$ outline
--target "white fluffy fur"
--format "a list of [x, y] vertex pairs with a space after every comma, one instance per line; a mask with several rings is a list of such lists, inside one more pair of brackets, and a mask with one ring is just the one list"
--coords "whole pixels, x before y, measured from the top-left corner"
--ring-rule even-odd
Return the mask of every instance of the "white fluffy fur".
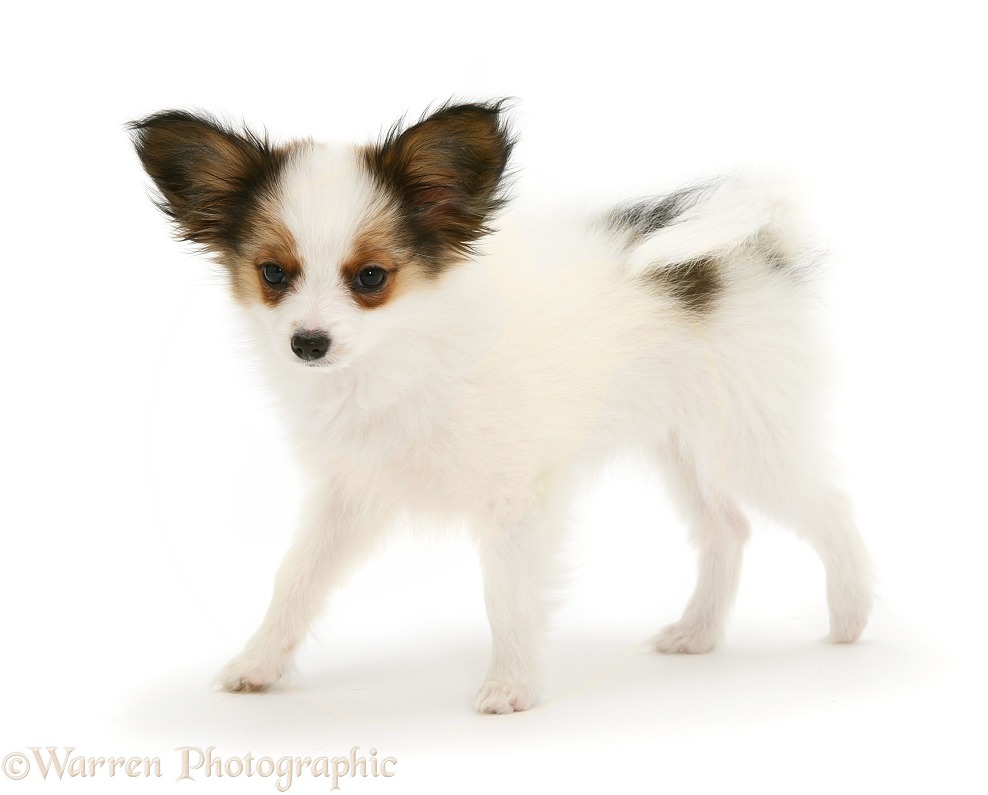
[[[739, 506], [747, 503], [784, 522], [814, 547], [826, 567], [832, 641], [853, 642], [864, 628], [872, 601], [867, 559], [846, 498], [834, 487], [819, 428], [817, 354], [798, 268], [774, 268], [764, 244], [797, 260], [803, 243], [789, 223], [787, 205], [770, 187], [737, 179], [721, 183], [678, 220], [629, 251], [626, 239], [599, 223], [533, 224], [513, 210], [497, 220], [499, 232], [481, 243], [479, 254], [378, 309], [360, 309], [338, 277], [340, 262], [363, 220], [380, 211], [380, 195], [350, 149], [316, 145], [294, 159], [278, 184], [281, 218], [295, 237], [305, 265], [303, 282], [274, 309], [259, 304], [245, 311], [312, 483], [303, 526], [277, 577], [273, 600], [261, 627], [218, 679], [227, 690], [260, 689], [279, 680], [330, 590], [364, 559], [399, 513], [419, 514], [431, 522], [467, 520], [481, 551], [494, 653], [475, 705], [482, 712], [503, 713], [530, 708], [539, 693], [538, 645], [546, 625], [556, 546], [575, 481], [604, 457], [629, 448], [647, 452], [665, 472], [700, 552], [699, 581], [682, 618], [659, 633], [655, 646], [663, 652], [705, 652], [713, 647], [724, 630], [750, 528]], [[722, 289], [706, 312], [691, 312], [647, 277], [656, 269], [714, 252], [721, 263]], [[290, 353], [289, 338], [297, 328], [324, 330], [334, 341], [323, 367], [305, 366]]]

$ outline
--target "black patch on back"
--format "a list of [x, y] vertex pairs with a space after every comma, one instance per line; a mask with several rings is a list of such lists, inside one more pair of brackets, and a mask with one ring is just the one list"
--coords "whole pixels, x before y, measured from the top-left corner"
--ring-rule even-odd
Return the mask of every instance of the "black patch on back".
[[631, 231], [636, 237], [644, 238], [670, 225], [679, 216], [687, 210], [696, 205], [713, 186], [707, 184], [684, 188], [662, 197], [654, 197], [618, 207], [611, 211], [606, 218], [606, 224], [613, 229]]
[[708, 310], [722, 287], [717, 261], [709, 256], [662, 268], [648, 274], [647, 279], [660, 287], [682, 303], [685, 309], [692, 312], [702, 313]]

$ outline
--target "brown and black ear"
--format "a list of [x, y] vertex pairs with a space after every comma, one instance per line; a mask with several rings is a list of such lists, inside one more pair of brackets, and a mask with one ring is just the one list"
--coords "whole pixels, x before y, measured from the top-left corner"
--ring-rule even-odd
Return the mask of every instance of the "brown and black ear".
[[236, 132], [226, 128], [210, 117], [181, 111], [165, 111], [131, 123], [128, 127], [141, 162], [160, 192], [159, 207], [177, 224], [181, 237], [219, 252], [236, 251], [258, 201], [273, 183], [284, 161], [284, 153], [248, 131]]
[[397, 201], [401, 210], [409, 244], [438, 270], [448, 255], [468, 253], [474, 241], [490, 232], [487, 219], [505, 203], [502, 185], [513, 142], [502, 116], [503, 102], [444, 106], [410, 128], [393, 127], [380, 144], [367, 150], [367, 163], [374, 175]]

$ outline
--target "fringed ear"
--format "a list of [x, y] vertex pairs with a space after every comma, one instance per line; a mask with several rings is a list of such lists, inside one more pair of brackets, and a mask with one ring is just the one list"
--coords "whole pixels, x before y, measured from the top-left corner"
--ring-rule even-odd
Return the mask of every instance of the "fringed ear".
[[129, 125], [135, 147], [145, 169], [160, 191], [159, 207], [177, 224], [181, 237], [219, 252], [236, 250], [258, 197], [272, 185], [285, 159], [284, 153], [248, 131], [236, 132], [223, 127], [214, 119], [181, 111], [163, 111]]
[[366, 150], [366, 161], [372, 172], [399, 204], [411, 247], [438, 271], [450, 254], [468, 254], [473, 242], [491, 231], [487, 224], [489, 219], [504, 203], [502, 184], [513, 141], [501, 115], [502, 102], [444, 106], [407, 130], [396, 124], [380, 144]]

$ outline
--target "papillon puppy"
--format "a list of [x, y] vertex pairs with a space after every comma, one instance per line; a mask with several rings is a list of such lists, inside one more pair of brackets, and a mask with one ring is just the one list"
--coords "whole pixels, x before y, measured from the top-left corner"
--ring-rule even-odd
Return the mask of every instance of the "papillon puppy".
[[331, 145], [302, 140], [279, 145], [201, 114], [166, 110], [130, 124], [134, 145], [179, 236], [206, 249], [226, 271], [311, 484], [300, 531], [276, 577], [272, 602], [257, 632], [218, 677], [227, 691], [261, 691], [280, 680], [329, 592], [369, 555], [388, 526], [405, 517], [468, 525], [480, 549], [493, 646], [489, 667], [475, 702], [481, 713], [510, 713], [531, 708], [540, 690], [539, 646], [547, 625], [556, 555], [574, 488], [604, 459], [624, 450], [642, 453], [661, 467], [699, 550], [699, 582], [681, 618], [658, 633], [654, 646], [663, 653], [706, 653], [720, 640], [736, 589], [749, 526], [741, 505], [757, 508], [787, 525], [813, 546], [825, 566], [832, 642], [853, 642], [863, 632], [873, 600], [868, 558], [845, 495], [834, 486], [819, 414], [818, 346], [809, 320], [813, 302], [806, 285], [814, 259], [787, 196], [753, 178], [729, 177], [560, 222], [512, 211], [505, 192], [506, 170], [514, 143], [500, 102], [444, 105], [412, 125], [397, 124], [373, 145]]

